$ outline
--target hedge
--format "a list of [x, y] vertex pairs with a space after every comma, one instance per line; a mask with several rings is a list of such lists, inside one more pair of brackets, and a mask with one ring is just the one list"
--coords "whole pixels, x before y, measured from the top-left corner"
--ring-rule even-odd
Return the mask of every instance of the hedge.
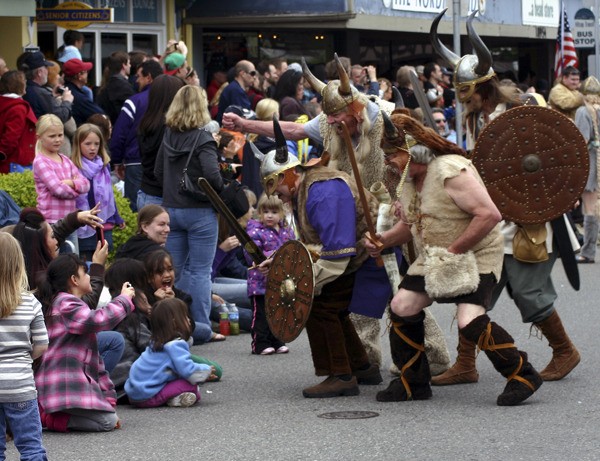
[[[22, 173], [18, 173], [0, 174], [0, 189], [4, 190], [14, 199], [18, 206], [22, 208], [29, 207], [34, 207], [38, 204], [32, 170], [28, 170]], [[129, 200], [125, 198], [113, 187], [116, 202], [119, 213], [126, 223], [125, 229], [114, 228], [113, 235], [114, 247], [108, 259], [114, 258], [115, 249], [128, 240], [135, 232], [137, 225], [137, 214], [131, 211], [129, 204]]]

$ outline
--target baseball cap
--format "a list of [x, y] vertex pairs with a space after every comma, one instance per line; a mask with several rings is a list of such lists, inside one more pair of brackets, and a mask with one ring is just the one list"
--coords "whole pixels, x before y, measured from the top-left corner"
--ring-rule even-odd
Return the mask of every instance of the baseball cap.
[[443, 67], [441, 68], [443, 75], [453, 76], [454, 72], [445, 67]]
[[46, 66], [47, 67], [54, 66], [54, 63], [45, 60], [44, 54], [39, 51], [29, 52], [25, 53], [21, 62], [21, 66], [23, 70], [33, 70], [42, 67]]
[[178, 52], [174, 52], [165, 57], [164, 62], [167, 74], [172, 75], [180, 68], [185, 64], [186, 59], [184, 55]]
[[74, 58], [65, 62], [63, 66], [63, 73], [68, 76], [74, 76], [81, 72], [92, 70], [93, 64], [88, 62], [84, 62], [80, 59]]

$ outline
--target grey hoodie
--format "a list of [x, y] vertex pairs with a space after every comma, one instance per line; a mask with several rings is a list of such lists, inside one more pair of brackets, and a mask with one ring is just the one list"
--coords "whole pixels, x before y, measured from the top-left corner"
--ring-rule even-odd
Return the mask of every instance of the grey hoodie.
[[211, 134], [202, 129], [195, 129], [184, 132], [177, 132], [166, 126], [162, 144], [158, 152], [154, 170], [154, 174], [163, 187], [163, 206], [175, 208], [189, 208], [210, 207], [209, 199], [197, 200], [193, 198], [179, 193], [179, 184], [186, 161], [196, 139], [198, 139], [192, 157], [188, 166], [188, 174], [194, 181], [200, 177], [204, 177], [219, 194], [224, 186], [218, 163], [217, 145]]

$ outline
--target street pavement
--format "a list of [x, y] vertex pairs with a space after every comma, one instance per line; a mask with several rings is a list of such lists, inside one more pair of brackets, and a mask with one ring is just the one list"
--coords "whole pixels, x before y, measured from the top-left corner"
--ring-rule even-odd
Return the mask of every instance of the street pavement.
[[[286, 355], [256, 356], [250, 355], [250, 338], [248, 334], [230, 337], [224, 342], [195, 347], [192, 352], [220, 362], [224, 369], [223, 381], [202, 386], [202, 402], [190, 408], [135, 409], [129, 406], [117, 407], [124, 428], [113, 432], [98, 434], [74, 433], [61, 434], [44, 432], [44, 442], [51, 460], [311, 460], [580, 460], [599, 460], [600, 398], [598, 336], [600, 320], [600, 264], [580, 265], [582, 288], [577, 294], [568, 284], [559, 261], [553, 275], [559, 296], [557, 306], [566, 328], [582, 354], [582, 363], [563, 381], [545, 383], [535, 395], [519, 407], [498, 407], [495, 402], [505, 383], [482, 353], [477, 360], [480, 377], [478, 384], [433, 388], [433, 398], [425, 402], [378, 403], [374, 395], [390, 381], [388, 369], [391, 362], [386, 331], [382, 339], [384, 355], [384, 385], [362, 386], [360, 396], [329, 399], [304, 399], [300, 390], [319, 381], [313, 374], [309, 348], [305, 333], [289, 345], [292, 352]], [[530, 333], [529, 325], [521, 323], [518, 311], [510, 299], [504, 294], [490, 316], [513, 335], [518, 346], [528, 352], [531, 362], [541, 371], [551, 356], [549, 345]], [[452, 323], [455, 306], [435, 304], [431, 309], [446, 335], [453, 360], [457, 338], [456, 323]], [[378, 413], [374, 418], [345, 420], [320, 418], [321, 414], [340, 411], [366, 411]], [[7, 460], [17, 460], [18, 456], [13, 444], [9, 442]]]

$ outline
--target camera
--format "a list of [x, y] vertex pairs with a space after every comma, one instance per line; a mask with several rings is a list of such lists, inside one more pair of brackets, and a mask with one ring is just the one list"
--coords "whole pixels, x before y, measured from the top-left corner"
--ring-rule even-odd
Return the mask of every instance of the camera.
[[64, 87], [58, 86], [56, 88], [56, 92], [61, 95], [64, 93], [65, 89]]

